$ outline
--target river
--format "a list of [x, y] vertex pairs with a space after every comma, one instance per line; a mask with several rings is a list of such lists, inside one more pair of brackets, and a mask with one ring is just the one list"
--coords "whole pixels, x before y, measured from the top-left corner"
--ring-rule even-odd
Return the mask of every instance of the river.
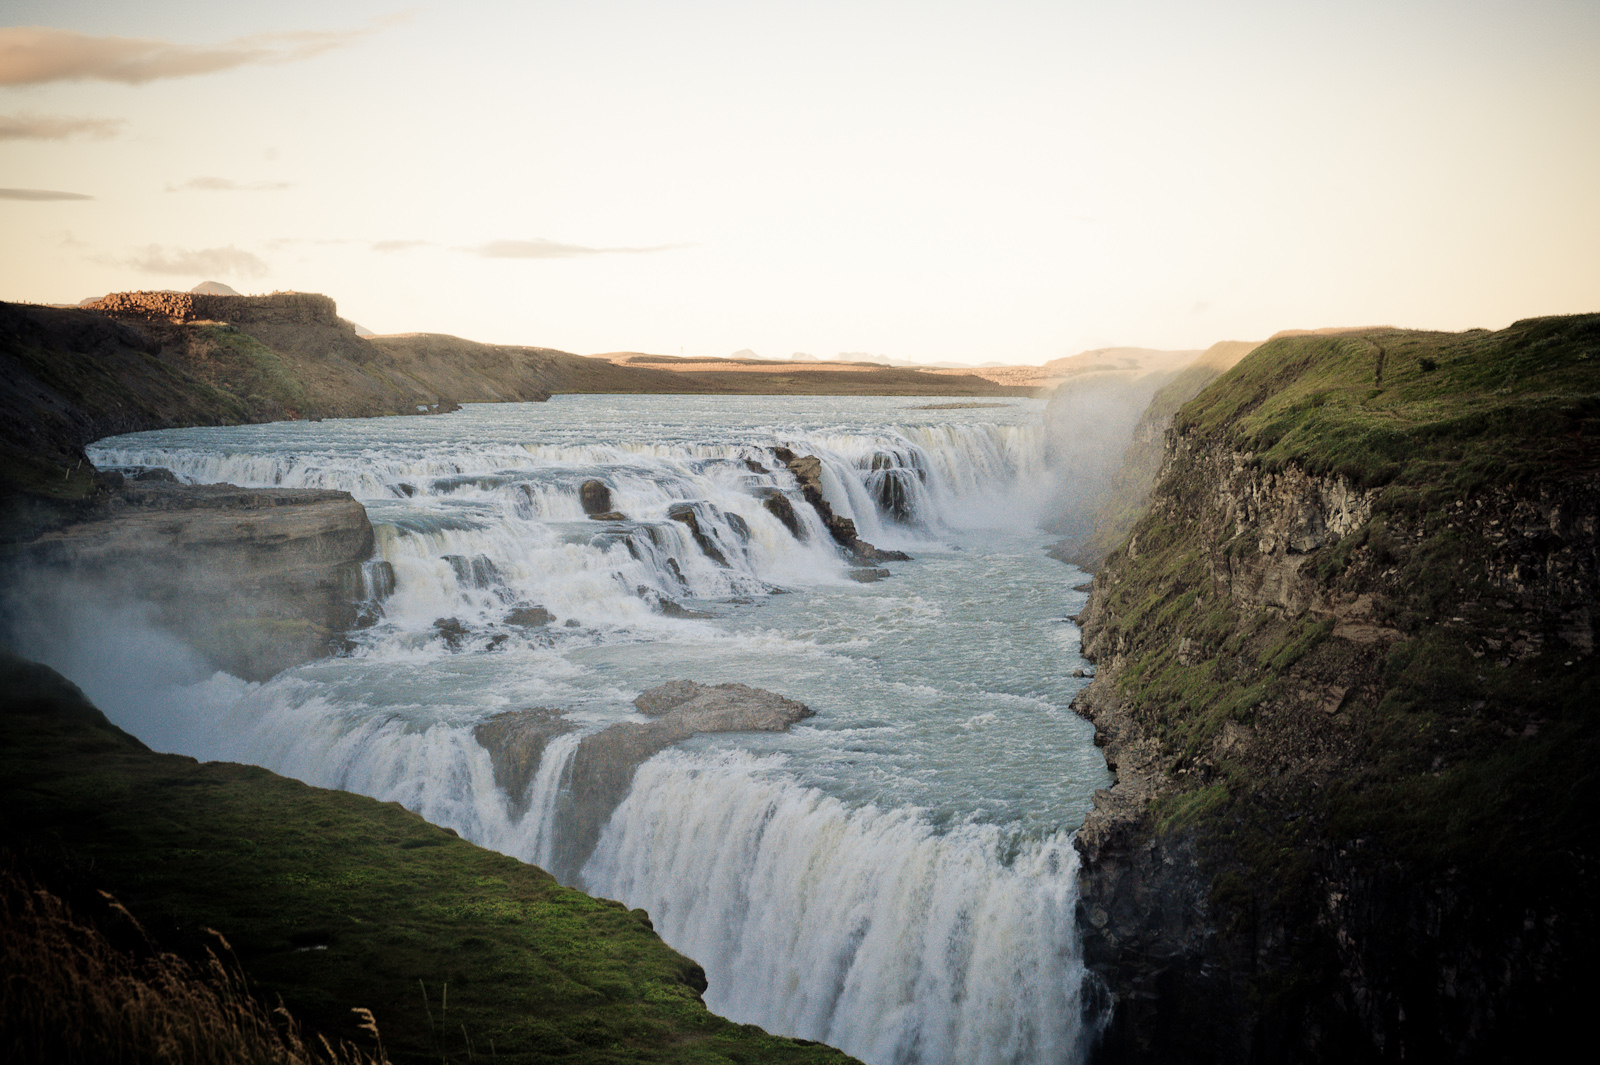
[[[664, 939], [705, 966], [710, 1008], [739, 1021], [835, 1045], [873, 1063], [1071, 1062], [1080, 1055], [1081, 964], [1074, 929], [1075, 830], [1109, 776], [1087, 725], [1067, 708], [1083, 680], [1075, 625], [1082, 575], [1045, 557], [1036, 519], [1053, 485], [1041, 401], [942, 410], [939, 401], [897, 397], [560, 396], [544, 404], [476, 404], [450, 415], [159, 431], [101, 440], [89, 452], [100, 468], [163, 466], [187, 482], [347, 489], [369, 509], [379, 554], [366, 568], [369, 626], [355, 633], [348, 654], [295, 668], [263, 684], [179, 669], [138, 685], [116, 669], [74, 676], [115, 721], [158, 749], [261, 765], [308, 782], [393, 800], [483, 845], [544, 865], [583, 890], [646, 908]], [[554, 707], [589, 732], [631, 718], [638, 692], [675, 678], [752, 684], [807, 703], [816, 713], [787, 732], [700, 735], [647, 761], [580, 867], [561, 867], [560, 790], [579, 733], [552, 741], [526, 796], [506, 796], [472, 727], [506, 709]], [[772, 446], [822, 459], [824, 493], [869, 543], [911, 554], [873, 582], [857, 580]], [[578, 487], [600, 479], [625, 520], [587, 519]], [[775, 491], [789, 499], [801, 527], [798, 538], [763, 501]], [[668, 510], [689, 505], [702, 539]]]

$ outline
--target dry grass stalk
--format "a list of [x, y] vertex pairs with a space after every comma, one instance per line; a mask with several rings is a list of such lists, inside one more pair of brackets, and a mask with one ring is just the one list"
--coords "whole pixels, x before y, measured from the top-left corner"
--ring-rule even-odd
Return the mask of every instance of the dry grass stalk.
[[[63, 901], [13, 869], [0, 867], [0, 1058], [13, 1065], [104, 1065], [388, 1065], [380, 1043], [374, 1055], [343, 1041], [336, 1046], [321, 1036], [308, 1043], [295, 1019], [281, 1005], [269, 1010], [252, 996], [236, 961], [228, 965], [210, 948], [203, 966], [158, 949], [123, 905], [107, 894], [108, 908], [129, 922], [150, 950], [138, 954], [119, 950], [95, 924], [81, 919]], [[377, 1039], [377, 1025], [369, 1010], [357, 1010], [366, 1029]], [[213, 933], [231, 961], [231, 949], [220, 933]]]

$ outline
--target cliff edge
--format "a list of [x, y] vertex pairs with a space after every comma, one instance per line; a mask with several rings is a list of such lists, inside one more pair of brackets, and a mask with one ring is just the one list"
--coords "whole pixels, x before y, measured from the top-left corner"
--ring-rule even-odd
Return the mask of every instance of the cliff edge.
[[1086, 962], [1110, 994], [1112, 1015], [1095, 1060], [1124, 1062], [1299, 1061], [1482, 1061], [1536, 1057], [1575, 1038], [1586, 1003], [1579, 990], [1600, 937], [1593, 912], [1600, 791], [1600, 673], [1593, 650], [1600, 588], [1600, 314], [1524, 321], [1498, 333], [1443, 334], [1393, 330], [1276, 338], [1256, 349], [1177, 412], [1148, 509], [1100, 569], [1080, 626], [1097, 675], [1078, 701], [1118, 777], [1083, 825], [1080, 918]]

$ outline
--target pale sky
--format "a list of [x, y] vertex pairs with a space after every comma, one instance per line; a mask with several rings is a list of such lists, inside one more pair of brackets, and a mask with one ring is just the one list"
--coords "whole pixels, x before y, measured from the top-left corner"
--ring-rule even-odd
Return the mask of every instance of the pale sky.
[[328, 293], [346, 317], [378, 332], [427, 331], [590, 353], [625, 350], [702, 355], [860, 352], [926, 361], [1036, 363], [1108, 344], [1187, 349], [1297, 327], [1386, 324], [1438, 329], [1499, 328], [1520, 317], [1600, 310], [1600, 4], [1590, 0], [1309, 2], [728, 2], [308, 3], [5, 1], [0, 32], [0, 300], [65, 303], [115, 290], [189, 287], [211, 278], [248, 293], [287, 289]]

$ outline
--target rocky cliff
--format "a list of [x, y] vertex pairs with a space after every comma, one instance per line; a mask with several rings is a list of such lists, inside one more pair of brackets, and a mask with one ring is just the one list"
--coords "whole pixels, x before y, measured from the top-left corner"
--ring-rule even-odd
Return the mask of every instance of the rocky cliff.
[[362, 590], [361, 566], [374, 552], [373, 532], [363, 506], [343, 492], [302, 489], [241, 489], [226, 485], [192, 486], [156, 482], [115, 485], [91, 516], [45, 533], [13, 554], [12, 579], [83, 590], [106, 608], [134, 602], [154, 609], [152, 619], [204, 655], [214, 666], [247, 679], [262, 680], [294, 664], [325, 656], [338, 647], [341, 634], [356, 623], [356, 602]]
[[1111, 1016], [1098, 1061], [1483, 1061], [1540, 1055], [1576, 1034], [1588, 959], [1600, 941], [1592, 911], [1600, 789], [1592, 767], [1600, 748], [1600, 671], [1595, 667], [1593, 605], [1600, 600], [1600, 315], [1521, 322], [1499, 333], [1431, 334], [1397, 331], [1278, 338], [1256, 350], [1177, 413], [1148, 511], [1099, 570], [1081, 628], [1097, 676], [1078, 701], [1117, 775], [1079, 834], [1085, 960], [1107, 990]]

